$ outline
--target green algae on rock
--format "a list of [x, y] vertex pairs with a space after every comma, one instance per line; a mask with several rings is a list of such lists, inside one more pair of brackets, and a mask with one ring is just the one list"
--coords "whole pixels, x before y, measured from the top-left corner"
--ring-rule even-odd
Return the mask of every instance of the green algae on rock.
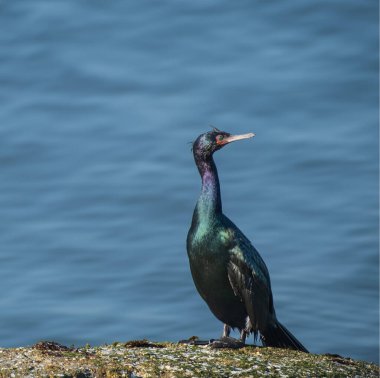
[[212, 349], [206, 346], [197, 346], [169, 343], [157, 343], [144, 340], [139, 340], [123, 343], [94, 347], [87, 345], [82, 348], [66, 347], [54, 342], [41, 342], [32, 347], [0, 349], [0, 378], [19, 377], [37, 378], [42, 377], [74, 377], [78, 378], [103, 377], [111, 378], [122, 377], [138, 378], [153, 377], [259, 377], [263, 376], [282, 377], [379, 377], [380, 370], [377, 365], [342, 357], [335, 355], [316, 355], [282, 349], [248, 346], [239, 350], [223, 349]]

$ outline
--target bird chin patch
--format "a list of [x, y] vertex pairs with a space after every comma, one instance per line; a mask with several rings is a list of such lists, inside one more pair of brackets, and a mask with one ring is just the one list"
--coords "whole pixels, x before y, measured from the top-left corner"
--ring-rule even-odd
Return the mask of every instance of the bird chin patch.
[[224, 140], [218, 140], [217, 138], [216, 143], [217, 145], [221, 147], [227, 144], [229, 142], [227, 141], [223, 139]]

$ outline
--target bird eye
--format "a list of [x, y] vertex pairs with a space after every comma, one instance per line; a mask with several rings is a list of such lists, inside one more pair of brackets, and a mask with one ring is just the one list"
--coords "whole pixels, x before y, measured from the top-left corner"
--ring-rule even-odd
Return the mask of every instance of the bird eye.
[[219, 141], [221, 141], [225, 138], [224, 137], [223, 135], [219, 135], [215, 138]]

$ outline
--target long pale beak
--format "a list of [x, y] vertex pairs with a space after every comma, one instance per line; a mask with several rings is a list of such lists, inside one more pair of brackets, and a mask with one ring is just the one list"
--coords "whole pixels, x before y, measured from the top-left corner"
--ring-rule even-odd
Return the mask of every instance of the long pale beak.
[[229, 143], [232, 142], [239, 140], [251, 138], [255, 136], [255, 134], [253, 133], [246, 133], [248, 134], [235, 135], [231, 135], [227, 137], [226, 137], [222, 140], [223, 144]]

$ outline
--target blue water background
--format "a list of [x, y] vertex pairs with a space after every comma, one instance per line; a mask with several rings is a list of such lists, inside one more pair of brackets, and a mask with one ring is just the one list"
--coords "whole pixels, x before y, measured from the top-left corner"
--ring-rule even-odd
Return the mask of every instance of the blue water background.
[[225, 213], [246, 233], [267, 263], [271, 277], [278, 318], [314, 353], [333, 353], [378, 362], [379, 313], [378, 198], [378, 5], [376, 1], [226, 1], [162, 2], [146, 1], [0, 1], [0, 345], [7, 347], [33, 344], [40, 339], [52, 339], [69, 345], [98, 344], [141, 338], [173, 341], [195, 335], [205, 338], [218, 337], [222, 328], [194, 289], [184, 243], [201, 184], [188, 143], [212, 125], [232, 133], [255, 132], [257, 138], [228, 146], [214, 157], [219, 169]]

